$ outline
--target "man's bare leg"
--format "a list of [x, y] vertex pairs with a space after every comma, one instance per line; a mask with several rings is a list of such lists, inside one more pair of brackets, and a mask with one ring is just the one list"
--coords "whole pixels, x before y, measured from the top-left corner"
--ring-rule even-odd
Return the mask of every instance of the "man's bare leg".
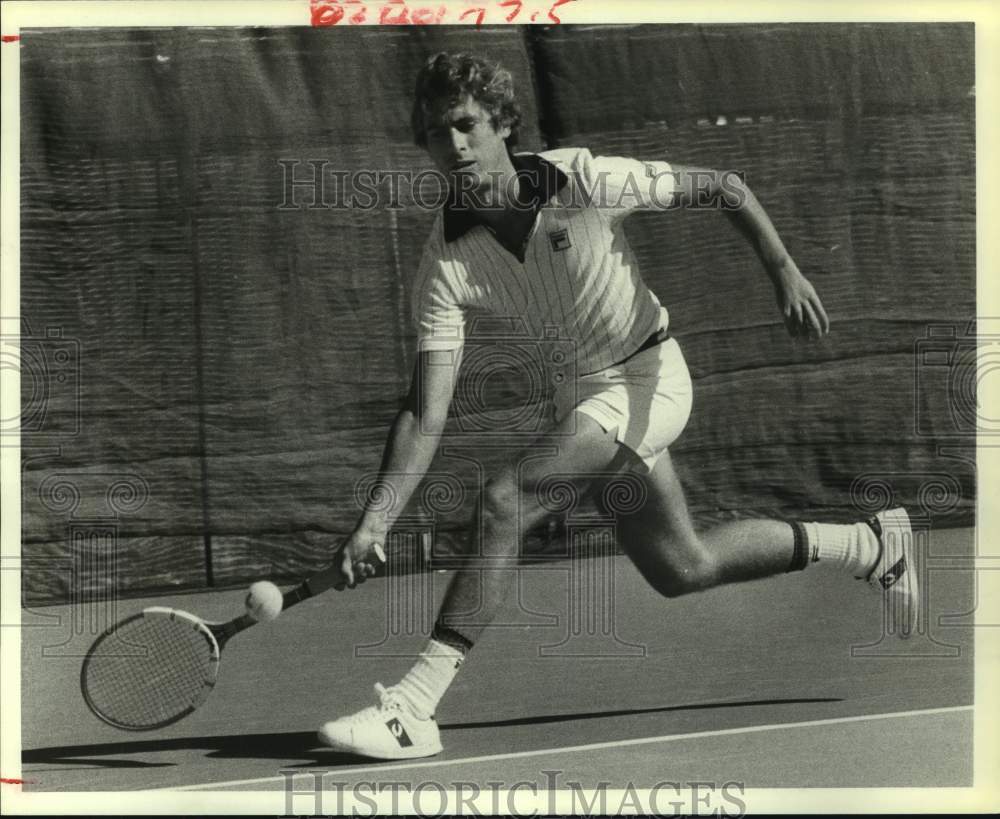
[[[809, 563], [820, 561], [860, 578], [872, 575], [874, 569], [895, 553], [902, 554], [903, 542], [895, 542], [888, 552], [883, 553], [883, 539], [877, 527], [865, 522], [845, 525], [787, 522], [763, 519], [728, 522], [696, 533], [689, 513], [684, 493], [669, 452], [665, 452], [647, 474], [636, 457], [624, 451], [628, 470], [645, 485], [647, 499], [640, 509], [625, 515], [617, 515], [619, 544], [651, 585], [666, 597], [675, 597], [729, 583], [741, 582], [806, 568]], [[918, 603], [916, 588], [898, 588], [905, 610], [896, 615], [907, 620], [900, 628], [911, 627]], [[881, 514], [884, 523], [898, 532], [897, 541], [908, 538], [909, 525], [901, 509]], [[603, 496], [603, 486], [594, 486], [595, 497]], [[892, 565], [883, 568], [891, 574]]]
[[[555, 432], [542, 437], [487, 485], [481, 500], [477, 523], [479, 553], [470, 557], [481, 565], [459, 570], [450, 582], [429, 646], [401, 682], [389, 690], [381, 689], [381, 706], [323, 726], [319, 734], [330, 746], [387, 759], [431, 755], [442, 750], [433, 713], [469, 650], [496, 614], [514, 580], [523, 532], [548, 514], [537, 495], [542, 481], [549, 476], [574, 476], [581, 492], [588, 489], [599, 499], [613, 494], [606, 491], [615, 474], [626, 469], [645, 484], [645, 503], [618, 516], [619, 544], [651, 585], [667, 597], [675, 597], [726, 583], [739, 582], [804, 568], [808, 557], [804, 525], [768, 520], [741, 521], [719, 525], [699, 535], [693, 527], [681, 485], [668, 452], [662, 455], [651, 472], [646, 473], [635, 456], [587, 416], [577, 412]], [[875, 560], [881, 560], [881, 545], [873, 535]], [[855, 526], [825, 527], [829, 530], [853, 531]]]
[[614, 474], [620, 449], [613, 433], [607, 433], [590, 417], [574, 412], [552, 432], [541, 436], [486, 485], [477, 512], [469, 568], [458, 570], [451, 580], [438, 615], [439, 632], [446, 629], [457, 633], [470, 647], [495, 617], [514, 581], [522, 537], [529, 529], [550, 514], [538, 500], [539, 485], [547, 476], [578, 476], [575, 482], [582, 498], [594, 481]]
[[633, 477], [646, 483], [647, 497], [642, 507], [629, 515], [618, 516], [619, 544], [650, 584], [664, 595], [672, 597], [722, 584], [750, 580], [788, 571], [792, 564], [795, 542], [794, 529], [789, 523], [773, 520], [745, 520], [721, 524], [699, 534], [695, 530], [680, 481], [668, 451], [657, 460], [652, 471], [644, 474], [636, 456], [632, 456]]
[[575, 414], [538, 439], [488, 482], [479, 501], [469, 567], [461, 569], [452, 577], [430, 641], [414, 665], [398, 684], [388, 689], [377, 686], [380, 705], [323, 725], [319, 733], [322, 742], [336, 749], [385, 759], [429, 756], [441, 751], [439, 731], [432, 714], [457, 672], [466, 653], [496, 614], [516, 576], [521, 537], [530, 527], [549, 514], [536, 496], [542, 481], [549, 475], [568, 476], [583, 497], [594, 480], [612, 473], [621, 450], [614, 437], [587, 416]]

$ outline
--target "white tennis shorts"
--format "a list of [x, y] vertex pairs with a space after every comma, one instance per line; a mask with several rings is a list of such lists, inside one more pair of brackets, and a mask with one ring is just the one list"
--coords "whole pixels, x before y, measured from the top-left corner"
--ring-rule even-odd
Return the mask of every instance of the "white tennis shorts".
[[606, 432], [616, 430], [616, 439], [637, 454], [650, 471], [660, 456], [680, 435], [687, 423], [692, 407], [692, 384], [686, 362], [676, 340], [671, 338], [637, 354], [625, 362], [595, 373], [581, 376], [557, 389], [554, 396], [555, 419], [557, 423], [574, 410], [593, 418]]

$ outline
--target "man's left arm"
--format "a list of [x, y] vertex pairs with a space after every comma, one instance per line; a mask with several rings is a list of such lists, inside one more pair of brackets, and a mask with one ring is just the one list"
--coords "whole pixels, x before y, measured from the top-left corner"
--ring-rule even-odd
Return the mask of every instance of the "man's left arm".
[[674, 181], [674, 206], [722, 209], [734, 224], [752, 245], [774, 286], [777, 300], [789, 332], [794, 337], [811, 335], [822, 336], [829, 332], [829, 319], [813, 286], [798, 269], [761, 204], [737, 173], [674, 165], [671, 170]]

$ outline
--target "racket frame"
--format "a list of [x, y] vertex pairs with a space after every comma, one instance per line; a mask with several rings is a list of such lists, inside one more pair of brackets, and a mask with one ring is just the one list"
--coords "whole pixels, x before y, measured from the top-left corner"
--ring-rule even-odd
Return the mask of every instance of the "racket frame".
[[[248, 612], [223, 623], [209, 622], [181, 609], [162, 607], [148, 607], [139, 613], [129, 616], [110, 627], [96, 639], [87, 653], [81, 669], [81, 691], [88, 707], [100, 720], [121, 730], [136, 731], [156, 730], [172, 724], [186, 717], [204, 703], [215, 686], [221, 660], [221, 652], [225, 645], [234, 635], [258, 623]], [[186, 710], [155, 725], [141, 726], [123, 724], [102, 713], [92, 700], [86, 682], [88, 669], [97, 647], [126, 624], [146, 616], [165, 617], [186, 621], [208, 641], [211, 651], [210, 669], [202, 688]], [[342, 589], [346, 584], [346, 578], [335, 563], [283, 593], [283, 611], [314, 596], [333, 588]], [[381, 544], [375, 544], [374, 551], [383, 564], [386, 560]]]
[[[121, 730], [140, 732], [164, 728], [186, 717], [204, 703], [214, 688], [218, 675], [222, 648], [228, 638], [221, 629], [228, 624], [207, 623], [196, 616], [183, 610], [165, 607], [148, 607], [140, 612], [125, 618], [107, 629], [94, 641], [85, 658], [81, 670], [80, 682], [81, 692], [90, 711], [105, 723]], [[90, 695], [88, 683], [88, 671], [99, 647], [108, 639], [113, 638], [118, 631], [130, 623], [147, 618], [163, 618], [182, 623], [193, 629], [207, 644], [210, 652], [208, 669], [200, 689], [185, 709], [170, 717], [154, 724], [140, 725], [124, 723], [103, 712]]]

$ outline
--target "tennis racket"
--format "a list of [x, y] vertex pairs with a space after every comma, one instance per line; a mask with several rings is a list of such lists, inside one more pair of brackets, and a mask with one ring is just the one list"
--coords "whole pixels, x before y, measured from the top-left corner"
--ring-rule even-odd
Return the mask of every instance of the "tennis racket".
[[[204, 703], [216, 683], [222, 650], [232, 637], [257, 623], [247, 613], [223, 623], [207, 622], [185, 611], [162, 607], [150, 607], [113, 625], [95, 640], [84, 660], [81, 672], [81, 690], [87, 706], [99, 718], [111, 726], [127, 731], [145, 731], [159, 729], [179, 721]], [[338, 567], [331, 566], [284, 593], [282, 611], [347, 581]], [[385, 554], [377, 544], [375, 550], [380, 560], [385, 564]]]

